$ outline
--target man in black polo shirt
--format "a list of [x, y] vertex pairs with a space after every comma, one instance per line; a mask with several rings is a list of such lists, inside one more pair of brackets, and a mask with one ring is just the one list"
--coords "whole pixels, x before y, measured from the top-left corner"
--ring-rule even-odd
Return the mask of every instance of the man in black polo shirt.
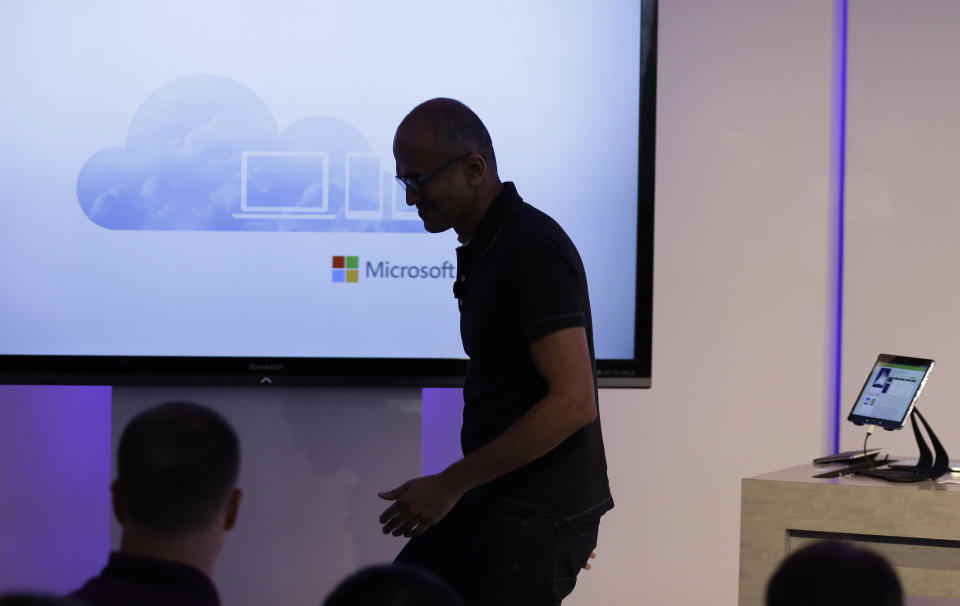
[[521, 199], [512, 183], [499, 181], [491, 138], [479, 118], [460, 101], [434, 98], [413, 109], [399, 125], [393, 144], [398, 178], [405, 187], [408, 205], [415, 205], [427, 231], [438, 233], [453, 227], [459, 238], [457, 279], [454, 288], [461, 314], [461, 336], [469, 361], [464, 391], [465, 406], [461, 441], [465, 457], [438, 474], [414, 479], [379, 496], [395, 502], [380, 517], [384, 533], [412, 537], [396, 560], [427, 568], [449, 580], [471, 605], [514, 604], [557, 604], [573, 589], [577, 574], [596, 544], [600, 516], [612, 507], [599, 419], [591, 316], [583, 265], [573, 244], [556, 222]]

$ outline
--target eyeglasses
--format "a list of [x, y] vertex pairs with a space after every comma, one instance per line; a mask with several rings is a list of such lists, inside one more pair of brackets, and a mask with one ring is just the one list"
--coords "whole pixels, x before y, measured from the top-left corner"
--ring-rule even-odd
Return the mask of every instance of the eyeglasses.
[[471, 155], [471, 151], [450, 160], [438, 168], [430, 171], [421, 175], [413, 175], [395, 176], [396, 179], [404, 190], [409, 189], [421, 195], [423, 186], [431, 179], [444, 171], [456, 163], [465, 159]]

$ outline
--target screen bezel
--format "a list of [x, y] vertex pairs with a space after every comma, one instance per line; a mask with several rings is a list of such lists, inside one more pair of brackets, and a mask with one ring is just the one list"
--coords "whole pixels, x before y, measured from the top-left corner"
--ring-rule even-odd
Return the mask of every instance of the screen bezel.
[[[123, 385], [227, 385], [374, 386], [379, 385], [461, 387], [466, 371], [466, 360], [446, 358], [290, 358], [256, 357], [28, 355], [0, 355], [0, 384]], [[650, 388], [652, 372], [652, 316], [657, 56], [658, 0], [641, 0], [640, 97], [638, 144], [639, 148], [634, 336], [634, 356], [629, 359], [597, 358], [597, 376], [600, 387]]]
[[[854, 402], [847, 420], [857, 425], [875, 425], [890, 430], [902, 429], [907, 419], [911, 413], [927, 379], [935, 363], [933, 359], [911, 357], [886, 354], [879, 354], [875, 363], [871, 367], [866, 379]], [[898, 421], [854, 414], [856, 408], [868, 385], [876, 367], [884, 364], [898, 364], [925, 368], [924, 375], [916, 392], [913, 396], [902, 418]]]

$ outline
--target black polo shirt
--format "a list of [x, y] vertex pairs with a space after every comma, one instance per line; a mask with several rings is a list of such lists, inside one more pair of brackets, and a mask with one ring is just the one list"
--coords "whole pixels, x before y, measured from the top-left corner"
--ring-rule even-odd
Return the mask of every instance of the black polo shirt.
[[[567, 327], [585, 327], [594, 371], [594, 394], [597, 389], [591, 314], [584, 269], [579, 254], [568, 236], [552, 218], [521, 200], [513, 184], [507, 181], [479, 224], [471, 241], [457, 249], [458, 268], [455, 289], [461, 314], [460, 323], [462, 342], [469, 359], [464, 391], [465, 402], [461, 440], [465, 456], [502, 434], [547, 393], [547, 387], [530, 356], [529, 346], [539, 339]], [[546, 455], [480, 489], [483, 493], [535, 503], [561, 516], [601, 514], [612, 507], [599, 416]]]
[[191, 566], [171, 561], [144, 557], [114, 551], [109, 558], [108, 564], [98, 576], [91, 579], [80, 588], [67, 596], [93, 606], [167, 606], [175, 604], [179, 606], [220, 606], [220, 600], [214, 584], [204, 572]]

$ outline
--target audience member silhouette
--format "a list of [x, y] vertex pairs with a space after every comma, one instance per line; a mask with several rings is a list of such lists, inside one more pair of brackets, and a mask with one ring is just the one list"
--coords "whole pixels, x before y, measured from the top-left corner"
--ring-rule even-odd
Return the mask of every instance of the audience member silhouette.
[[169, 402], [141, 412], [124, 429], [117, 452], [117, 477], [111, 488], [114, 512], [122, 527], [120, 550], [112, 553], [104, 570], [69, 596], [95, 606], [139, 605], [215, 606], [219, 604], [219, 596], [211, 578], [215, 562], [221, 550], [225, 532], [235, 525], [242, 492], [236, 487], [240, 459], [238, 438], [226, 420], [214, 411], [192, 403]]
[[903, 606], [903, 592], [897, 575], [887, 560], [875, 553], [848, 543], [833, 541], [822, 541], [802, 548], [785, 558], [768, 583], [766, 597], [766, 606]]
[[462, 600], [450, 585], [430, 572], [404, 564], [394, 564], [368, 567], [351, 575], [341, 582], [325, 600], [322, 606], [463, 606]]
[[84, 606], [84, 604], [71, 599], [43, 594], [31, 593], [12, 593], [0, 595], [0, 606]]

